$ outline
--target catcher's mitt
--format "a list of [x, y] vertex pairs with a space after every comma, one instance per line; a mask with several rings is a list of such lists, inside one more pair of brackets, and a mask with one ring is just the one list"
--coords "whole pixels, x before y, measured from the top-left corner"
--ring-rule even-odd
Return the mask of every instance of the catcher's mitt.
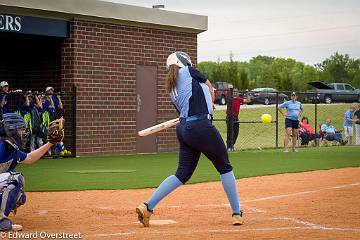
[[53, 143], [51, 144], [56, 144], [62, 141], [64, 137], [64, 118], [59, 118], [61, 119], [57, 119], [51, 122], [48, 128], [48, 134], [47, 138], [48, 142]]

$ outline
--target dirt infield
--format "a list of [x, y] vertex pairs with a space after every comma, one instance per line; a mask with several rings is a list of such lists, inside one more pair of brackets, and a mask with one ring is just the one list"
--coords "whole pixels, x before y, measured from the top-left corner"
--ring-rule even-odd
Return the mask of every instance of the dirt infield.
[[286, 174], [243, 179], [238, 181], [239, 193], [242, 206], [245, 213], [245, 226], [231, 226], [231, 212], [220, 182], [187, 185], [180, 188], [159, 204], [152, 219], [155, 225], [149, 228], [142, 228], [138, 225], [134, 210], [139, 203], [147, 199], [154, 189], [132, 190], [37, 193], [28, 193], [28, 203], [20, 209], [14, 221], [24, 226], [24, 233], [31, 233], [44, 231], [50, 233], [81, 233], [82, 239], [236, 239], [360, 239], [360, 168], [348, 168], [342, 169], [291, 174]]

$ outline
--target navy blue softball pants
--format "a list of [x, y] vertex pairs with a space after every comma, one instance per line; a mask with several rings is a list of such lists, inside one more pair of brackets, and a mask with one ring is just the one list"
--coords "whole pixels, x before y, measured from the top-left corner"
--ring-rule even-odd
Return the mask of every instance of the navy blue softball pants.
[[203, 120], [198, 120], [185, 122], [185, 121], [177, 125], [176, 129], [177, 137], [180, 143], [179, 160], [178, 167], [175, 176], [184, 184], [190, 179], [198, 163], [201, 152], [212, 162], [216, 169], [221, 175], [232, 171], [232, 167], [229, 161], [226, 146], [219, 132], [212, 124], [210, 120], [206, 119]]

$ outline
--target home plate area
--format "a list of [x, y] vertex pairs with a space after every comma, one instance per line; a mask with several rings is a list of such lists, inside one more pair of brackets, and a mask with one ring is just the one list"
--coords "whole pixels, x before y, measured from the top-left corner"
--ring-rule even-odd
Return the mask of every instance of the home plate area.
[[154, 211], [149, 228], [142, 227], [137, 221], [135, 210], [138, 204], [146, 200], [155, 189], [120, 190], [38, 193], [28, 193], [28, 204], [19, 209], [18, 216], [12, 218], [15, 223], [23, 225], [23, 232], [33, 232], [38, 231], [75, 233], [80, 232], [83, 239], [235, 239], [360, 239], [360, 168], [345, 168], [344, 169], [328, 170], [258, 177], [238, 180], [239, 195], [244, 215], [245, 224], [241, 226], [231, 226], [231, 211], [220, 182], [205, 183], [185, 185], [163, 200]]

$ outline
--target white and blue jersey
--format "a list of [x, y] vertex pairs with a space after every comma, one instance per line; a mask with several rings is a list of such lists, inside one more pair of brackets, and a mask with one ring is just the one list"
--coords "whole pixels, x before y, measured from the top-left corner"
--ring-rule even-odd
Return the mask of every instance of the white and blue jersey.
[[18, 163], [26, 159], [27, 155], [27, 154], [19, 150], [16, 146], [12, 146], [8, 143], [2, 140], [0, 140], [0, 173], [8, 172], [10, 171], [14, 171]]
[[280, 108], [283, 108], [287, 110], [287, 113], [286, 118], [292, 120], [297, 121], [299, 117], [299, 114], [300, 112], [303, 108], [302, 104], [298, 101], [289, 100], [280, 105]]
[[344, 127], [352, 127], [352, 122], [347, 119], [352, 119], [353, 113], [351, 110], [347, 110], [344, 115]]
[[194, 68], [189, 66], [180, 68], [178, 74], [176, 87], [170, 94], [173, 103], [179, 112], [180, 114], [180, 118], [186, 118], [194, 115], [213, 114], [213, 109], [212, 98], [208, 87], [205, 83], [207, 79], [206, 77]]

